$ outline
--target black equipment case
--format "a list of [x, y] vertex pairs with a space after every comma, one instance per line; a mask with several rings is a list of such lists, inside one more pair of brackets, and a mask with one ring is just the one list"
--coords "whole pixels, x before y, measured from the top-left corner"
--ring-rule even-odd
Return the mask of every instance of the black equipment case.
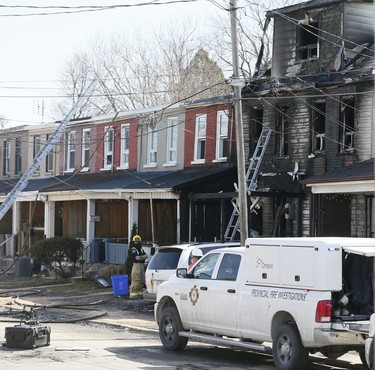
[[33, 349], [38, 347], [47, 346], [50, 344], [50, 336], [51, 330], [49, 326], [43, 326], [39, 324], [31, 324], [25, 323], [11, 327], [5, 327], [6, 348], [14, 348]]

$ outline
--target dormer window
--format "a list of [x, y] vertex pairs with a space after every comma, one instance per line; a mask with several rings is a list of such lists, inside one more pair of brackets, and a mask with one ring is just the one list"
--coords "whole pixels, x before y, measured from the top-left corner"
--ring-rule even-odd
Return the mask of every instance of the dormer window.
[[300, 22], [297, 26], [297, 60], [307, 60], [314, 59], [318, 58], [318, 45], [319, 47], [318, 40], [318, 22], [310, 20], [306, 21], [305, 20]]

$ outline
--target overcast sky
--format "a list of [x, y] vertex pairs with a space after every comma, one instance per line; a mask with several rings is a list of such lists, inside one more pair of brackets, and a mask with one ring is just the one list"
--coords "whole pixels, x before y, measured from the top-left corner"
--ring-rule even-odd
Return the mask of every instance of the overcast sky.
[[[65, 9], [48, 9], [14, 8], [10, 6], [63, 6], [72, 7], [94, 5], [137, 4], [144, 2], [148, 4], [149, 0], [64, 0], [0, 0], [0, 27], [1, 47], [0, 70], [0, 115], [6, 116], [11, 126], [47, 122], [50, 97], [60, 94], [58, 80], [64, 64], [72, 55], [75, 51], [85, 47], [97, 34], [110, 38], [114, 33], [125, 32], [133, 27], [146, 30], [152, 27], [159, 27], [164, 22], [171, 18], [192, 17], [200, 20], [203, 26], [214, 13], [224, 12], [210, 2], [202, 0], [164, 5], [152, 5], [79, 13], [77, 8]], [[76, 12], [72, 14], [17, 16], [21, 14], [36, 14], [59, 11]], [[44, 101], [44, 119], [41, 114]]]

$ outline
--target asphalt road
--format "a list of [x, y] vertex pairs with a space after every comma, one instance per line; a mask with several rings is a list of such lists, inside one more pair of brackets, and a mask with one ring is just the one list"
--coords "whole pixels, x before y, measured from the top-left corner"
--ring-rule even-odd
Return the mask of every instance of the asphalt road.
[[[78, 322], [73, 324], [55, 323], [51, 325], [51, 341], [49, 346], [28, 350], [4, 347], [0, 348], [0, 368], [5, 369], [13, 369], [18, 367], [30, 370], [38, 369], [67, 370], [125, 369], [192, 370], [238, 370], [242, 369], [275, 370], [271, 356], [262, 354], [241, 352], [194, 343], [189, 343], [186, 349], [180, 352], [168, 352], [164, 351], [156, 334], [151, 331], [139, 331], [93, 322]], [[312, 362], [307, 370], [333, 370], [350, 369], [363, 370], [365, 367], [360, 366], [358, 357], [351, 353], [349, 361], [323, 361], [318, 359]], [[0, 331], [4, 331], [9, 324], [1, 322]]]
[[[22, 317], [32, 309], [35, 317], [45, 325], [51, 326], [51, 341], [49, 346], [28, 350], [7, 347], [3, 345], [0, 349], [0, 368], [11, 369], [17, 366], [30, 370], [45, 368], [55, 370], [137, 369], [210, 370], [237, 370], [241, 369], [254, 370], [275, 370], [272, 358], [269, 354], [249, 353], [190, 342], [183, 352], [165, 352], [161, 346], [153, 316], [152, 304], [141, 301], [130, 301], [124, 298], [115, 298], [110, 291], [98, 291], [97, 293], [83, 296], [55, 296], [51, 294], [25, 294], [1, 299], [0, 332], [4, 333], [6, 327], [17, 325]], [[341, 370], [345, 369], [364, 370], [357, 353], [350, 353], [335, 361], [312, 355], [308, 370]]]

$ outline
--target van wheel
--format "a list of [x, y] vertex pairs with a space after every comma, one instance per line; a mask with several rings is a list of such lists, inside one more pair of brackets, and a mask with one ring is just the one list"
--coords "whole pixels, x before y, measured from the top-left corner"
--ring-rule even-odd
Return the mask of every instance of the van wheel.
[[159, 322], [159, 335], [164, 348], [168, 350], [183, 350], [186, 346], [189, 338], [179, 336], [180, 331], [184, 330], [182, 326], [181, 320], [178, 313], [176, 309], [172, 307], [168, 307], [162, 311]]
[[272, 350], [275, 366], [280, 370], [298, 370], [306, 368], [309, 354], [306, 348], [302, 344], [296, 325], [292, 324], [284, 324], [277, 329], [273, 340]]

